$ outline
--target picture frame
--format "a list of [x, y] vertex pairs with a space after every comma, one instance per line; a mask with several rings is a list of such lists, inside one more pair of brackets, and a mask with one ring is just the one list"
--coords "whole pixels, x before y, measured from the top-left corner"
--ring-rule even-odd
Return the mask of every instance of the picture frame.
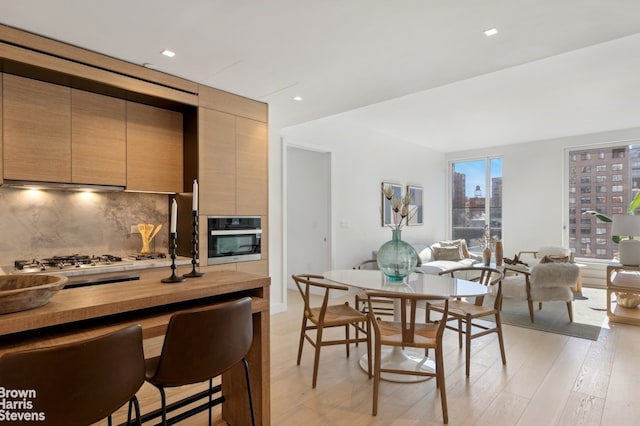
[[391, 202], [384, 195], [383, 191], [386, 186], [391, 186], [393, 189], [393, 197], [398, 198], [402, 196], [402, 185], [394, 183], [386, 182], [382, 182], [380, 187], [381, 201], [381, 227], [392, 225], [394, 225], [393, 220], [393, 216], [391, 208]]
[[409, 194], [411, 201], [409, 208], [410, 213], [407, 218], [407, 225], [412, 226], [419, 226], [424, 224], [423, 197], [423, 186], [407, 185], [407, 194]]

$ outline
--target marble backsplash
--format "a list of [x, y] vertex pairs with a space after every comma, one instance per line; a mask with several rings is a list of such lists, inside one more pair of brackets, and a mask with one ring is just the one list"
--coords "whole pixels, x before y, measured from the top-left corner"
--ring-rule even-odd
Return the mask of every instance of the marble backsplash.
[[139, 252], [142, 246], [140, 234], [130, 233], [132, 225], [140, 223], [163, 224], [163, 227], [151, 243], [150, 248], [152, 252], [168, 252], [168, 228], [169, 196], [162, 194], [112, 192], [94, 193], [51, 190], [31, 190], [7, 188], [0, 187], [0, 266], [13, 265], [13, 260], [22, 259], [42, 258], [58, 255], [84, 254], [93, 255], [109, 254], [123, 256]]

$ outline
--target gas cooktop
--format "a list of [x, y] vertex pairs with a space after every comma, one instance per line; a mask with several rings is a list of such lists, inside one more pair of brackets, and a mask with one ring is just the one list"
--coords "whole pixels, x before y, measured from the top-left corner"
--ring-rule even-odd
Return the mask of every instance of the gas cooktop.
[[113, 264], [123, 262], [121, 257], [107, 254], [98, 256], [92, 255], [86, 255], [74, 254], [65, 256], [54, 256], [49, 258], [26, 260], [18, 260], [14, 261], [14, 266], [17, 271], [27, 273], [41, 272], [49, 270], [66, 270], [80, 268], [88, 268], [104, 266], [108, 266]]

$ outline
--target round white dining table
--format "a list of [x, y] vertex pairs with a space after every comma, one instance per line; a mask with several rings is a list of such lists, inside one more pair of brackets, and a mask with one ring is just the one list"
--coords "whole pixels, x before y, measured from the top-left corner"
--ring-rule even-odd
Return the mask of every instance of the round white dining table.
[[[347, 269], [326, 271], [323, 276], [328, 280], [351, 287], [366, 290], [380, 290], [392, 292], [426, 294], [450, 298], [483, 296], [489, 293], [487, 286], [474, 282], [461, 279], [429, 274], [415, 273], [411, 274], [401, 282], [390, 281], [380, 270], [364, 270]], [[435, 363], [421, 351], [393, 347], [382, 350], [381, 363], [382, 367], [386, 368], [411, 371], [435, 371]], [[401, 382], [415, 382], [427, 380], [427, 377], [385, 373], [380, 378], [388, 381]], [[367, 372], [368, 365], [367, 354], [360, 359], [360, 367]]]

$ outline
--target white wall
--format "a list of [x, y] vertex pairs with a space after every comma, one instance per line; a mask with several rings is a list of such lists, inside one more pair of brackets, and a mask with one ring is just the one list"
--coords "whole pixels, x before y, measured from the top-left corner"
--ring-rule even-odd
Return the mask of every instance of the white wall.
[[[286, 173], [283, 169], [282, 161], [283, 143], [332, 152], [332, 203], [333, 207], [332, 254], [332, 268], [350, 268], [355, 264], [370, 257], [370, 253], [392, 237], [390, 230], [382, 227], [380, 214], [381, 202], [380, 184], [384, 181], [424, 186], [424, 209], [425, 225], [405, 227], [403, 231], [403, 239], [412, 242], [429, 242], [443, 239], [446, 235], [445, 223], [446, 203], [446, 163], [444, 154], [416, 145], [371, 132], [351, 124], [337, 116], [323, 119], [284, 129], [281, 134], [277, 130], [277, 117], [270, 117], [270, 243], [270, 263], [272, 313], [286, 308], [286, 285], [283, 278], [283, 235], [286, 231], [286, 223], [282, 223], [283, 213], [282, 196]], [[320, 273], [325, 271], [308, 271]]]

